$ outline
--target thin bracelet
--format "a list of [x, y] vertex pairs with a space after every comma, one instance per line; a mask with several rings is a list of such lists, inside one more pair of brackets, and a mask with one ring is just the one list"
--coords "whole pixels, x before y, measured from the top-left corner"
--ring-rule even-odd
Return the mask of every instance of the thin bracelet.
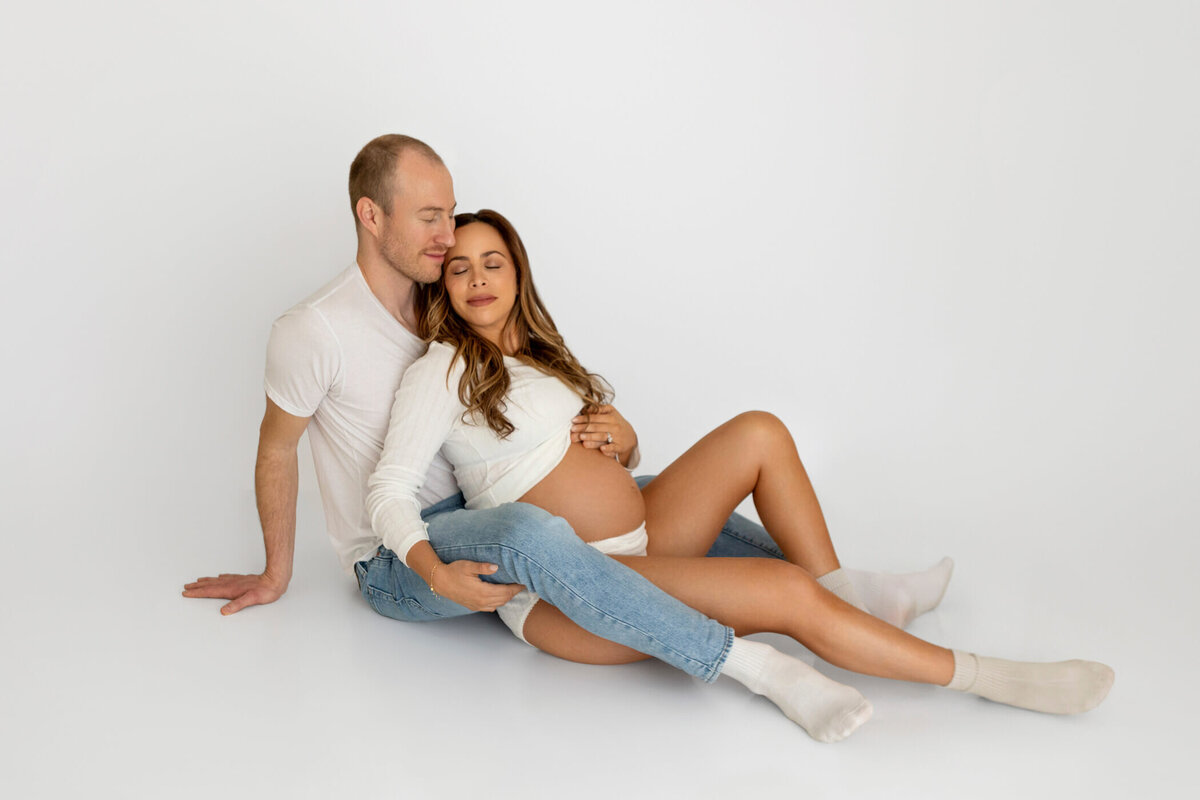
[[434, 565], [431, 570], [431, 574], [429, 584], [430, 590], [434, 597], [440, 597], [436, 592], [434, 588], [434, 577], [436, 573], [437, 568], [443, 564], [438, 563]]

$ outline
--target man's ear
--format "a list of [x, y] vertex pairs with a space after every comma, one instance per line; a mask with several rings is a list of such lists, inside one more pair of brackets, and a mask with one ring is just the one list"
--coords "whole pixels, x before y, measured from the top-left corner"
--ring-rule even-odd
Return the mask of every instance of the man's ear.
[[357, 201], [355, 208], [356, 216], [361, 226], [377, 238], [379, 234], [379, 218], [382, 212], [378, 205], [368, 197], [364, 196]]

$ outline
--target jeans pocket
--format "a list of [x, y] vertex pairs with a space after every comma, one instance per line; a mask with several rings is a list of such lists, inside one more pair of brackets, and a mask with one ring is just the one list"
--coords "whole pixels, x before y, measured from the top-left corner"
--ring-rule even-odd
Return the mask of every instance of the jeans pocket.
[[424, 605], [416, 599], [405, 596], [397, 597], [389, 593], [367, 585], [363, 593], [364, 597], [373, 610], [385, 617], [407, 622], [426, 622], [445, 618], [446, 616]]

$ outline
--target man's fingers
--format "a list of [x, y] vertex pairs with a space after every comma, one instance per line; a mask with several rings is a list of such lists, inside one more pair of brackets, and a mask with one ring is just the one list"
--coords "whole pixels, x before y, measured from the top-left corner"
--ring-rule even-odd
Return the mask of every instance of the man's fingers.
[[217, 583], [230, 583], [234, 581], [254, 577], [240, 574], [221, 574], [220, 576], [214, 577], [211, 576], [201, 577], [187, 586], [194, 586]]
[[183, 594], [187, 597], [232, 599], [253, 588], [253, 576], [228, 574], [215, 578], [211, 577], [201, 578], [194, 582], [185, 585]]
[[203, 577], [205, 578], [200, 578], [191, 583], [187, 584], [185, 588], [197, 588], [217, 584], [225, 584], [224, 580], [213, 577]]
[[204, 598], [219, 598], [230, 599], [236, 596], [234, 593], [227, 591], [224, 587], [218, 586], [197, 586], [193, 585], [185, 588], [183, 595], [187, 597]]
[[221, 611], [222, 615], [229, 615], [237, 612], [250, 605], [258, 604], [258, 598], [251, 592], [247, 592], [235, 598], [229, 603], [222, 607]]
[[202, 579], [186, 585], [184, 589], [205, 590], [220, 589], [224, 587], [232, 586], [234, 584], [228, 581], [219, 581], [215, 579]]

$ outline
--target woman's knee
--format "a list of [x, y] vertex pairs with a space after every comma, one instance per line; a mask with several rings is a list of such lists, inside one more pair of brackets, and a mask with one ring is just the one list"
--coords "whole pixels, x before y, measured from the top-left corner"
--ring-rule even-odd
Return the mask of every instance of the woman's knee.
[[760, 410], [753, 410], [741, 414], [733, 418], [730, 423], [746, 441], [756, 448], [768, 450], [781, 446], [795, 447], [790, 432], [785, 424], [776, 415]]
[[776, 574], [775, 578], [779, 585], [784, 586], [796, 607], [802, 607], [812, 608], [824, 603], [829, 593], [822, 587], [813, 575], [802, 567], [785, 561], [777, 560], [771, 560], [769, 569], [773, 570]]

